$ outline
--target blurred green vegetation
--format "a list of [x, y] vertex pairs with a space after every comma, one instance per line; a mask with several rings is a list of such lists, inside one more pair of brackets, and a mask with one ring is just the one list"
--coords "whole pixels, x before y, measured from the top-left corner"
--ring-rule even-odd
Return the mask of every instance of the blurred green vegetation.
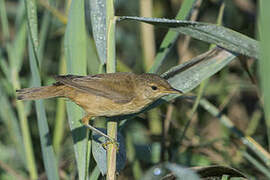
[[[63, 99], [52, 99], [44, 101], [44, 109], [38, 105], [42, 116], [38, 122], [34, 102], [26, 102], [16, 101], [15, 90], [27, 87], [38, 86], [39, 74], [42, 85], [53, 84], [53, 75], [70, 73], [77, 74], [94, 74], [104, 72], [103, 61], [99, 61], [89, 19], [83, 12], [75, 12], [84, 6], [82, 2], [78, 4], [70, 0], [66, 1], [60, 0], [54, 1], [40, 0], [34, 1], [0, 0], [0, 104], [0, 179], [45, 179], [51, 175], [51, 179], [58, 176], [52, 167], [57, 166], [60, 179], [78, 179], [78, 171], [85, 173], [83, 168], [88, 167], [85, 163], [84, 155], [89, 153], [90, 146], [87, 140], [75, 145], [77, 149], [88, 150], [85, 154], [74, 153], [73, 141], [76, 137], [85, 136], [86, 132], [74, 133], [69, 130], [80, 126], [79, 119], [83, 113], [80, 109]], [[211, 106], [204, 101], [200, 105], [191, 98], [179, 98], [122, 123], [119, 128], [125, 138], [127, 155], [126, 167], [119, 173], [118, 179], [140, 179], [146, 171], [156, 164], [169, 161], [187, 167], [199, 166], [220, 165], [236, 168], [249, 178], [264, 179], [270, 178], [270, 166], [269, 162], [270, 138], [269, 117], [265, 118], [264, 111], [268, 112], [264, 107], [264, 97], [269, 98], [267, 88], [270, 83], [267, 79], [269, 63], [263, 64], [258, 70], [258, 60], [243, 56], [239, 56], [237, 60], [228, 65], [198, 88], [191, 93], [208, 100], [217, 108], [215, 112], [209, 113], [204, 106]], [[117, 71], [131, 71], [137, 73], [142, 73], [150, 70], [163, 39], [168, 30], [163, 28], [155, 28], [130, 21], [116, 24], [116, 47]], [[256, 39], [259, 4], [254, 0], [205, 0], [199, 1], [189, 14], [188, 20], [217, 24], [222, 2], [225, 6], [223, 17], [220, 24], [250, 37]], [[143, 0], [138, 1], [130, 0], [115, 0], [115, 15], [149, 16], [175, 19], [183, 0], [149, 0], [150, 3], [142, 4]], [[164, 60], [158, 72], [161, 74], [174, 66], [185, 62], [209, 50], [209, 44], [180, 35]], [[90, 179], [97, 179], [102, 177], [92, 156], [88, 156], [90, 162], [89, 169]], [[260, 28], [260, 38], [269, 39], [267, 20], [263, 19]], [[262, 44], [263, 63], [267, 61], [267, 51], [270, 43], [264, 40]], [[93, 122], [96, 127], [104, 128], [106, 123], [105, 118], [99, 118]], [[25, 2], [37, 4], [36, 10], [32, 8], [26, 12]], [[26, 19], [32, 14], [36, 26], [32, 27]], [[50, 132], [45, 138], [41, 130], [47, 124]], [[75, 156], [82, 158], [82, 164], [76, 165]], [[269, 16], [269, 12], [264, 11], [259, 15], [264, 18]], [[69, 118], [67, 118], [65, 102], [68, 103]], [[233, 128], [227, 128], [228, 121], [233, 124]], [[31, 39], [29, 35], [34, 33], [36, 39]], [[45, 145], [49, 138], [53, 143]], [[44, 155], [44, 146], [49, 147]], [[68, 120], [72, 124], [75, 120], [75, 125], [69, 126]], [[261, 151], [253, 151], [252, 147]], [[268, 108], [269, 100], [265, 102]], [[41, 113], [46, 109], [46, 115]], [[34, 28], [29, 34], [30, 27]], [[259, 83], [261, 77], [263, 85]], [[68, 13], [73, 10], [73, 15]], [[46, 127], [43, 132], [47, 132]]]

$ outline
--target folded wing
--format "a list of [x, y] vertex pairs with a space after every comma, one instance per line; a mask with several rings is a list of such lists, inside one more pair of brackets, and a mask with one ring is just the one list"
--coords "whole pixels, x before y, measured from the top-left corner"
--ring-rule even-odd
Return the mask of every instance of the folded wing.
[[[130, 79], [129, 74], [123, 74], [101, 74], [90, 76], [80, 76], [72, 75], [56, 76], [55, 78], [58, 82], [56, 83], [61, 83], [78, 90], [87, 93], [93, 94], [97, 96], [101, 96], [112, 100], [117, 103], [121, 103], [124, 104], [129, 102], [134, 98], [133, 87], [132, 89], [133, 84], [131, 80]], [[122, 75], [124, 77], [118, 77]]]

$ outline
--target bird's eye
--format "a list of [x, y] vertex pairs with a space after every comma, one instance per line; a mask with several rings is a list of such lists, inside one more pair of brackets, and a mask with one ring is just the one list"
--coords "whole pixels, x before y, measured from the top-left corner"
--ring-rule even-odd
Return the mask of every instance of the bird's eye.
[[152, 90], [156, 90], [159, 89], [155, 86], [151, 86]]

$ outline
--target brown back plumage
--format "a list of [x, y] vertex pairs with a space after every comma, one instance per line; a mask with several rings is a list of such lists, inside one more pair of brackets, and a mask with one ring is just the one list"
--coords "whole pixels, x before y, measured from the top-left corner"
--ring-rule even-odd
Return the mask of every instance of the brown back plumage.
[[133, 87], [134, 85], [132, 79], [134, 78], [134, 74], [132, 73], [110, 73], [106, 74], [101, 74], [85, 76], [70, 75], [58, 76], [55, 77], [58, 83], [61, 83], [68, 87], [69, 87], [81, 92], [87, 93], [98, 96], [104, 97], [118, 103], [126, 103], [131, 101], [134, 97]]

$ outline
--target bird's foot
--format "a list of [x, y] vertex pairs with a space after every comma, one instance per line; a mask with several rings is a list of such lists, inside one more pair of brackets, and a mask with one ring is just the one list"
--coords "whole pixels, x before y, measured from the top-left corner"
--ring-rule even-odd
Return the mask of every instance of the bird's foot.
[[105, 149], [108, 149], [108, 146], [112, 144], [116, 149], [117, 153], [119, 150], [119, 143], [117, 142], [118, 141], [112, 138], [109, 138], [108, 141], [107, 141], [104, 143], [102, 143], [102, 147]]

